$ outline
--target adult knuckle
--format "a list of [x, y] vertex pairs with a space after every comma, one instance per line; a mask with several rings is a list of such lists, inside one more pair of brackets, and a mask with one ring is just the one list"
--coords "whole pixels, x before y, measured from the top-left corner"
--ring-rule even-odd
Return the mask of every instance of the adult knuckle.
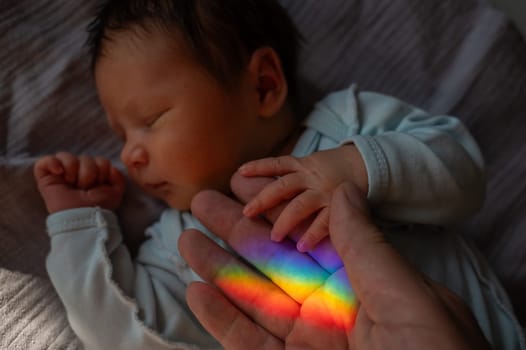
[[281, 169], [285, 167], [292, 162], [294, 158], [293, 157], [289, 155], [285, 155], [285, 156], [276, 157], [273, 159], [273, 163], [274, 167], [276, 170]]
[[284, 157], [276, 157], [272, 159], [272, 167], [274, 170], [275, 171], [282, 168], [285, 163], [285, 160], [282, 158]]
[[278, 177], [276, 180], [277, 190], [280, 192], [284, 191], [288, 188], [290, 184], [286, 176], [284, 177]]

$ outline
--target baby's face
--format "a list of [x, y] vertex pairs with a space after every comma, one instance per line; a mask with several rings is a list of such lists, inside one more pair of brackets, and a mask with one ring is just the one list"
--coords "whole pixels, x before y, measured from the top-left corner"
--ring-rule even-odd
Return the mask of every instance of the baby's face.
[[247, 85], [248, 79], [242, 77], [238, 88], [233, 91], [227, 90], [207, 73], [204, 68], [182, 49], [174, 48], [173, 40], [161, 35], [138, 36], [127, 33], [119, 33], [113, 36], [114, 41], [106, 41], [105, 54], [98, 60], [95, 72], [98, 93], [112, 128], [124, 141], [121, 157], [132, 179], [153, 195], [163, 200], [172, 207], [183, 210], [188, 209], [192, 198], [198, 192], [206, 188], [228, 191], [230, 177], [243, 162], [261, 156], [266, 151], [259, 148], [257, 140], [261, 140], [260, 123], [264, 122], [258, 115], [255, 105], [257, 95]]

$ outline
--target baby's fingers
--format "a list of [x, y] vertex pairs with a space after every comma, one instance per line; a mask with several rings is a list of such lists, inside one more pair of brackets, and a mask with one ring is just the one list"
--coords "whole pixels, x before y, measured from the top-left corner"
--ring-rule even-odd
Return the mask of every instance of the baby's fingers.
[[253, 217], [262, 213], [276, 206], [282, 202], [292, 198], [305, 189], [304, 177], [298, 174], [289, 174], [278, 178], [264, 187], [259, 194], [258, 194], [246, 204], [243, 210], [243, 214], [249, 217]]
[[95, 164], [97, 168], [97, 183], [100, 184], [105, 184], [109, 183], [110, 179], [110, 172], [112, 167], [111, 163], [108, 159], [101, 157], [96, 157], [94, 160]]
[[97, 168], [97, 183], [100, 185], [108, 185], [112, 187], [124, 188], [125, 184], [125, 178], [119, 170], [111, 164], [111, 163], [108, 159], [101, 157], [97, 157], [93, 160]]
[[79, 156], [79, 164], [77, 178], [77, 188], [82, 189], [87, 189], [91, 187], [96, 184], [98, 177], [98, 170], [95, 161], [92, 157], [88, 156]]
[[265, 158], [248, 162], [243, 165], [239, 168], [239, 173], [244, 176], [280, 176], [294, 172], [300, 169], [300, 163], [297, 158], [290, 156], [283, 156], [279, 157], [275, 157]]
[[118, 169], [110, 165], [108, 171], [108, 178], [106, 182], [102, 184], [100, 183], [92, 188], [87, 190], [85, 193], [89, 202], [93, 205], [100, 206], [111, 210], [115, 210], [120, 206], [125, 188], [125, 179]]
[[55, 175], [61, 175], [64, 171], [64, 167], [63, 169], [62, 164], [56, 157], [49, 155], [51, 156], [46, 156], [40, 159], [36, 162], [33, 170], [34, 174], [34, 177], [38, 180], [45, 176], [50, 174]]
[[303, 252], [307, 252], [312, 250], [321, 240], [329, 235], [329, 210], [326, 206], [317, 214], [315, 219], [310, 226], [297, 243], [297, 247], [298, 251]]
[[111, 187], [118, 191], [124, 192], [125, 186], [125, 178], [123, 174], [116, 168], [110, 165], [108, 182]]
[[313, 191], [305, 191], [294, 198], [284, 209], [274, 224], [271, 233], [271, 239], [275, 241], [280, 241], [295, 229], [299, 224], [321, 209], [324, 205], [324, 201], [320, 194]]
[[70, 153], [66, 152], [58, 152], [55, 156], [61, 163], [64, 170], [64, 177], [67, 183], [74, 186], [77, 182], [77, 178], [79, 170], [79, 159], [74, 155]]

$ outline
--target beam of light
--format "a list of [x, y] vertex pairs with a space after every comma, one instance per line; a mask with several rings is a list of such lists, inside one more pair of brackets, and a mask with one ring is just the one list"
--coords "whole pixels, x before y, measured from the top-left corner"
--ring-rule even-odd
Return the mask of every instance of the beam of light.
[[328, 328], [334, 328], [346, 330], [352, 329], [356, 316], [358, 308], [358, 304], [347, 277], [346, 272], [343, 268], [329, 276], [324, 285], [320, 288], [307, 299], [303, 305], [301, 313], [302, 318], [315, 325]]
[[218, 275], [216, 282], [223, 290], [235, 300], [252, 305], [272, 316], [289, 319], [298, 317], [298, 310], [301, 304], [301, 319], [318, 327], [324, 327], [348, 331], [352, 328], [358, 307], [358, 303], [355, 297], [343, 266], [329, 274], [311, 255], [298, 252], [292, 242], [285, 242], [277, 243], [268, 241], [264, 243], [258, 240], [246, 243], [240, 250], [241, 255], [282, 290], [285, 294], [278, 290], [271, 291], [268, 280], [250, 270], [232, 266], [224, 268]]

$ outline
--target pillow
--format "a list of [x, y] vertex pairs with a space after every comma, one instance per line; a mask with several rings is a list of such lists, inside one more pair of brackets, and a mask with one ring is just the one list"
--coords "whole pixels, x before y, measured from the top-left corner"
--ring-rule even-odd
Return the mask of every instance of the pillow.
[[510, 0], [491, 0], [492, 3], [498, 8], [504, 11], [512, 20], [518, 29], [522, 34], [525, 39], [526, 37], [526, 2], [522, 1]]

